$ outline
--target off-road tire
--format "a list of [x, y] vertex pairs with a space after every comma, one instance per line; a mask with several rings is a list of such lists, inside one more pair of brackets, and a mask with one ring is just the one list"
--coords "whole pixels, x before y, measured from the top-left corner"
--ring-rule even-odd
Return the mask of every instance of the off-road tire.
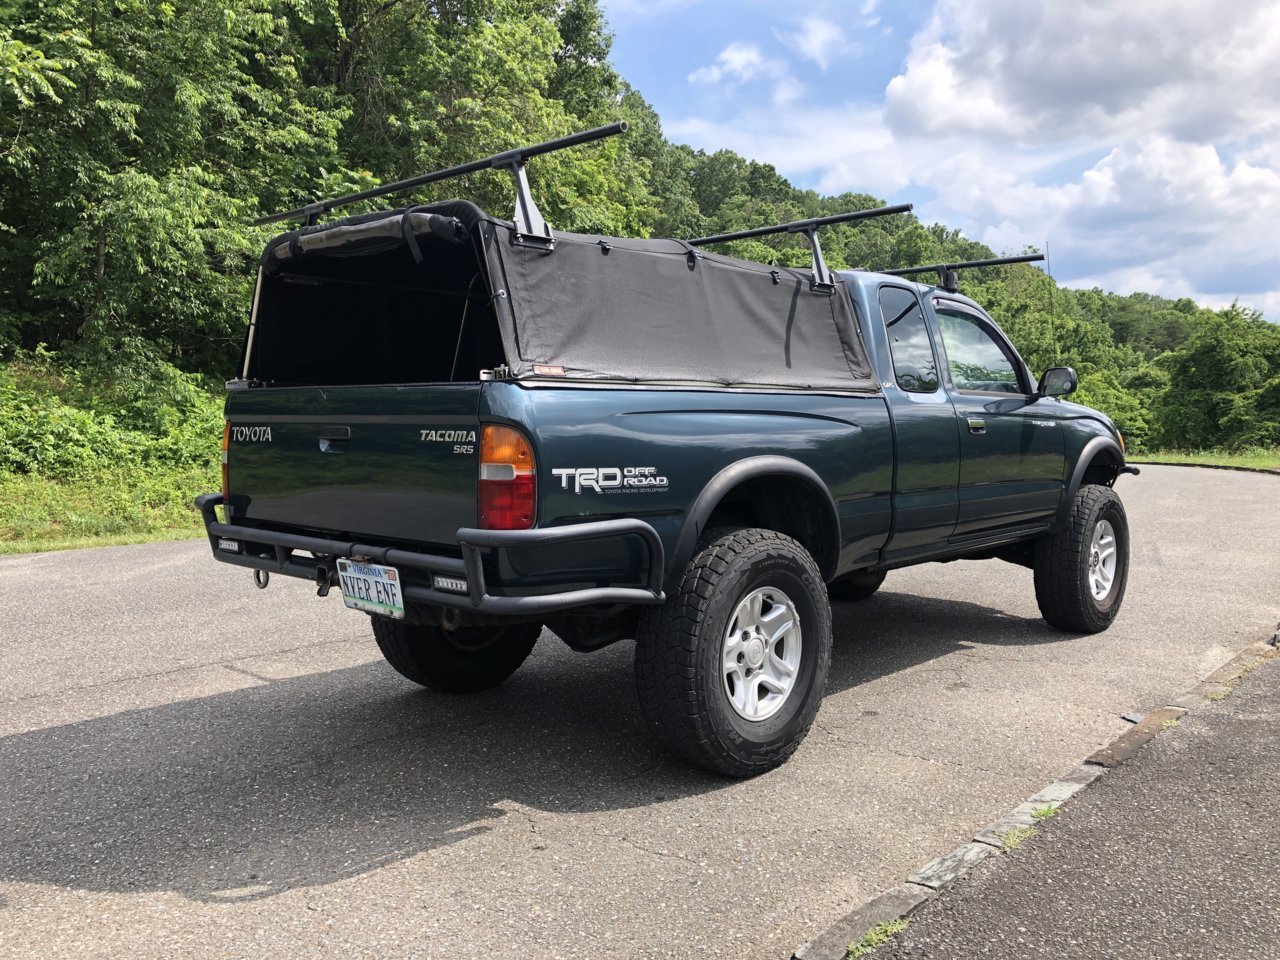
[[409, 624], [402, 621], [374, 615], [372, 621], [374, 637], [385, 659], [396, 671], [409, 680], [434, 690], [451, 693], [471, 693], [491, 688], [509, 677], [529, 656], [542, 629], [539, 624], [519, 624], [466, 627], [451, 631], [435, 626]]
[[885, 580], [886, 575], [885, 571], [857, 571], [839, 578], [828, 585], [827, 590], [831, 601], [859, 601], [867, 599], [876, 593]]
[[[727, 528], [707, 532], [679, 581], [662, 606], [644, 608], [637, 634], [635, 664], [639, 701], [648, 726], [665, 749], [697, 765], [728, 776], [748, 778], [784, 763], [805, 737], [821, 703], [831, 655], [831, 613], [823, 579], [811, 555], [797, 541], [772, 530]], [[725, 636], [738, 603], [753, 591], [766, 587], [783, 591], [792, 602], [800, 628], [800, 659], [791, 690], [774, 715], [759, 721], [746, 720], [732, 708], [721, 670]]]
[[[1065, 521], [1059, 529], [1038, 539], [1033, 548], [1034, 581], [1037, 603], [1044, 619], [1053, 627], [1066, 632], [1097, 633], [1108, 628], [1119, 612], [1125, 592], [1129, 567], [1129, 530], [1122, 502], [1112, 488], [1098, 485], [1084, 485], [1077, 492]], [[1109, 591], [1101, 602], [1095, 598], [1089, 584], [1092, 539], [1098, 523], [1105, 519], [1115, 532], [1117, 560], [1114, 577]]]

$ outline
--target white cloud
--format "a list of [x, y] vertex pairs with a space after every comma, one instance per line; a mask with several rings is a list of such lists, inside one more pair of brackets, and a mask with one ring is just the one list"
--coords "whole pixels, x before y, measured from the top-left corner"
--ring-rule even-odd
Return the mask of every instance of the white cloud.
[[1008, 141], [1031, 143], [1083, 136], [1132, 136], [1159, 131], [1194, 141], [1280, 129], [1280, 7], [1269, 0], [1235, 0], [1231, 4], [1169, 3], [1165, 0], [1078, 0], [1070, 4], [1021, 0], [939, 0], [928, 25], [914, 38], [904, 72], [889, 83], [885, 98], [894, 129], [905, 134], [946, 134], [958, 130]]
[[806, 17], [801, 22], [799, 32], [775, 32], [779, 41], [802, 56], [812, 61], [825, 71], [837, 55], [848, 51], [852, 48], [845, 36], [843, 29], [835, 22], [817, 17]]
[[774, 104], [779, 106], [794, 102], [800, 99], [805, 94], [805, 87], [800, 81], [791, 75], [787, 75], [778, 80], [774, 87], [772, 97]]
[[786, 65], [780, 61], [766, 58], [757, 46], [739, 43], [733, 43], [720, 52], [715, 63], [699, 68], [688, 75], [689, 82], [696, 84], [743, 83], [759, 77], [778, 79], [787, 73]]
[[[900, 73], [886, 84], [883, 99], [841, 103], [830, 85], [801, 93], [785, 71], [771, 78], [784, 113], [752, 100], [718, 119], [667, 119], [668, 134], [709, 150], [728, 147], [826, 193], [871, 192], [895, 203], [924, 196], [916, 211], [926, 222], [941, 221], [1003, 253], [1048, 244], [1055, 276], [1068, 285], [1193, 297], [1210, 306], [1237, 300], [1280, 320], [1280, 246], [1273, 237], [1280, 218], [1280, 4], [1246, 0], [1232, 5], [1170, 4], [1161, 0], [1080, 0], [1071, 6], [1046, 0], [939, 0], [927, 24], [915, 34]], [[821, 34], [804, 23], [791, 40]], [[877, 5], [871, 1], [857, 8], [864, 17], [876, 15]], [[732, 63], [722, 57], [716, 64], [730, 78]]]
[[[898, 145], [956, 154], [945, 182], [914, 165], [913, 180], [939, 192], [930, 209], [997, 249], [1049, 242], [1057, 268], [1068, 284], [1196, 297], [1207, 303], [1241, 302], [1273, 311], [1279, 302], [1280, 252], [1272, 237], [1280, 205], [1280, 6], [1255, 0], [1224, 6], [1134, 0], [1121, 4], [1090, 0], [1069, 5], [1008, 0], [940, 0], [929, 23], [914, 39], [904, 70], [886, 88], [884, 115]], [[1064, 175], [1064, 162], [1073, 151], [1098, 157]]]
[[848, 189], [894, 195], [909, 182], [898, 151], [878, 109], [852, 105], [808, 106], [804, 110], [779, 114], [771, 110], [745, 112], [721, 123], [694, 117], [665, 124], [669, 137], [711, 150], [726, 148], [771, 165], [790, 175], [819, 176], [819, 190], [835, 193]]

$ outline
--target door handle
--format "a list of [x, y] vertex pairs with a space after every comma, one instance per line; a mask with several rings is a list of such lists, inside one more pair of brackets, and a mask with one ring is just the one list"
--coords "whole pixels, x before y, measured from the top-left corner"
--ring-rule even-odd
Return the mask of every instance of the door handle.
[[340, 454], [346, 452], [346, 443], [350, 440], [351, 430], [349, 426], [332, 426], [320, 428], [317, 432], [319, 448], [322, 453], [331, 453]]
[[970, 434], [981, 435], [986, 433], [986, 423], [984, 419], [976, 418], [967, 418]]

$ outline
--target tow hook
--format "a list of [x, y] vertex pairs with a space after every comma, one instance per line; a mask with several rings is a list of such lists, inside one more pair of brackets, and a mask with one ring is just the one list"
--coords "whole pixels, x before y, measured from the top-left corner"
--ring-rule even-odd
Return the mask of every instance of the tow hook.
[[317, 596], [322, 598], [327, 596], [331, 587], [331, 574], [329, 568], [323, 565], [319, 565], [316, 569], [315, 574], [315, 580], [317, 587]]
[[255, 586], [259, 589], [266, 589], [270, 581], [270, 574], [267, 570], [255, 569], [253, 573], [253, 579]]

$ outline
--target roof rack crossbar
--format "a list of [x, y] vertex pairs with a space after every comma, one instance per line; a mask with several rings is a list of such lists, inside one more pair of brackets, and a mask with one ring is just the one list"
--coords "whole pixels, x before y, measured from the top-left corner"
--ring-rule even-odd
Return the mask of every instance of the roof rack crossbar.
[[912, 204], [900, 204], [892, 206], [856, 211], [777, 225], [754, 228], [742, 231], [687, 240], [687, 242], [695, 246], [790, 232], [803, 232], [823, 226], [899, 213], [909, 212], [912, 208]]
[[550, 246], [551, 232], [532, 199], [523, 166], [532, 157], [625, 133], [629, 126], [624, 120], [530, 146], [511, 150], [482, 159], [409, 178], [341, 197], [323, 200], [254, 220], [254, 226], [301, 218], [309, 225], [314, 224], [322, 214], [353, 203], [402, 192], [421, 186], [488, 169], [505, 169], [510, 172], [516, 185], [517, 197], [515, 220], [518, 238], [539, 240], [542, 245]]
[[689, 244], [696, 246], [784, 233], [802, 233], [809, 242], [812, 252], [812, 273], [809, 287], [817, 292], [832, 293], [835, 288], [835, 276], [825, 262], [816, 231], [823, 226], [912, 211], [912, 204], [900, 204], [879, 208], [855, 211], [805, 220], [688, 240]]
[[950, 292], [958, 292], [958, 271], [962, 269], [975, 268], [1042, 261], [1046, 259], [1043, 253], [1033, 254], [950, 263], [940, 263], [907, 268], [902, 268], [879, 271], [885, 274], [897, 276], [907, 276], [922, 273], [937, 272], [939, 279], [938, 286]]

